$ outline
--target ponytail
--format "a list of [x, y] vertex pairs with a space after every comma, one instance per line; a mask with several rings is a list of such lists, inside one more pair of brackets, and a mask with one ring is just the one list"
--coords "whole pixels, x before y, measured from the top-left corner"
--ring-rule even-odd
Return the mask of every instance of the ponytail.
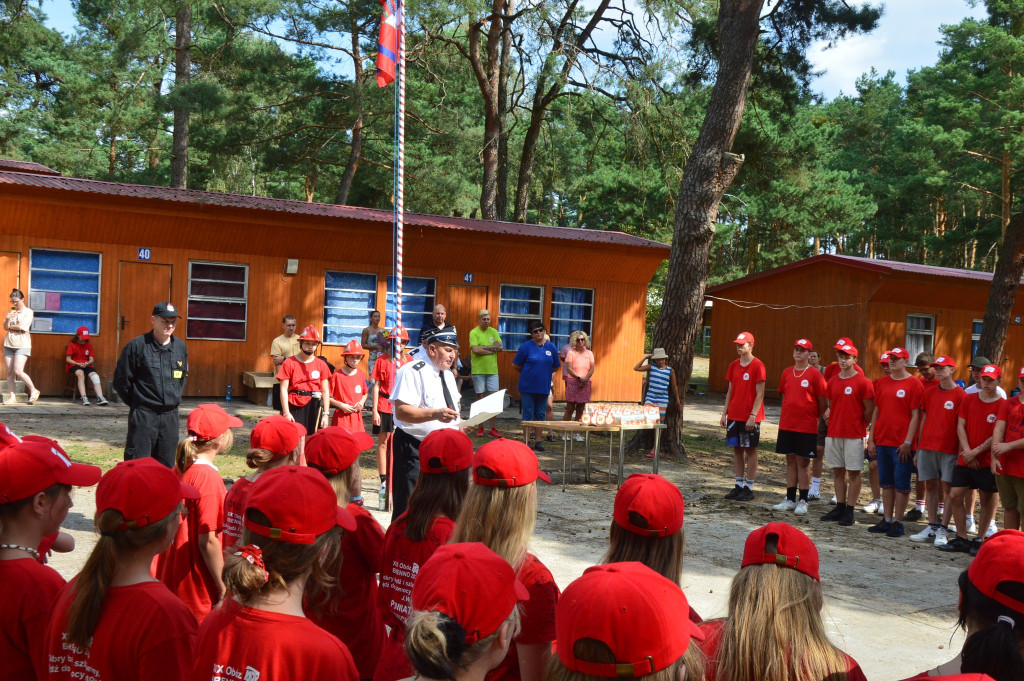
[[95, 525], [100, 534], [97, 542], [75, 582], [72, 601], [69, 608], [66, 629], [68, 641], [82, 649], [88, 648], [92, 637], [98, 625], [104, 603], [111, 583], [117, 571], [117, 567], [123, 555], [156, 542], [163, 541], [167, 535], [169, 525], [180, 511], [180, 505], [172, 513], [160, 520], [137, 529], [121, 529], [125, 521], [120, 511], [109, 509], [97, 515]]
[[283, 465], [288, 462], [289, 458], [294, 455], [298, 448], [284, 455], [280, 455], [263, 448], [250, 449], [246, 456], [246, 464], [249, 468], [262, 471], [268, 470], [278, 465]]
[[506, 623], [510, 625], [506, 635], [511, 641], [519, 635], [521, 619], [518, 605], [512, 611], [504, 623], [491, 635], [471, 644], [466, 645], [466, 631], [457, 621], [442, 613], [434, 611], [413, 611], [406, 626], [405, 651], [407, 657], [420, 676], [433, 679], [455, 679], [456, 669], [464, 669], [482, 656], [497, 638]]
[[[987, 597], [970, 582], [967, 571], [962, 571], [959, 579], [962, 601], [958, 625], [966, 631], [969, 625], [972, 629], [966, 640], [962, 652], [961, 672], [966, 673], [984, 673], [1001, 681], [1024, 681], [1024, 656], [1020, 650], [1024, 640], [1024, 615]], [[999, 584], [998, 590], [1018, 600], [1024, 597], [1024, 583], [1006, 581]]]
[[234, 432], [229, 428], [219, 436], [210, 440], [192, 439], [197, 437], [191, 434], [179, 442], [175, 454], [175, 466], [180, 473], [185, 473], [195, 462], [201, 451], [213, 450], [214, 454], [231, 449], [234, 443]]

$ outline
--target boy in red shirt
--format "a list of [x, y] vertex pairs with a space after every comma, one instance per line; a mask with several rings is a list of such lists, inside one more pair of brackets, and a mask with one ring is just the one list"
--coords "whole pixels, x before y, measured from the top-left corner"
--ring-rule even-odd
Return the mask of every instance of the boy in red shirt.
[[725, 495], [726, 500], [748, 501], [754, 498], [753, 489], [758, 463], [757, 446], [759, 442], [760, 423], [764, 420], [763, 402], [766, 373], [763, 363], [753, 355], [754, 337], [750, 332], [741, 332], [733, 342], [736, 346], [739, 357], [729, 365], [726, 377], [729, 382], [726, 398], [726, 404], [720, 419], [721, 426], [727, 429], [726, 444], [734, 448], [735, 488]]
[[948, 496], [959, 447], [957, 432], [957, 419], [960, 405], [965, 396], [964, 390], [954, 383], [955, 360], [946, 356], [938, 356], [930, 366], [936, 378], [936, 383], [925, 391], [919, 435], [918, 448], [915, 458], [919, 479], [925, 486], [925, 496], [928, 527], [909, 538], [916, 542], [926, 542], [933, 539], [935, 544], [940, 546], [948, 542], [947, 529], [940, 524], [938, 519], [940, 502]]
[[105, 407], [109, 404], [102, 393], [101, 379], [94, 366], [95, 358], [93, 347], [89, 339], [90, 335], [88, 327], [82, 326], [77, 329], [73, 340], [67, 344], [65, 352], [66, 372], [76, 375], [81, 402], [85, 407], [90, 405], [86, 392], [85, 379], [87, 375], [93, 385], [98, 404]]
[[870, 381], [855, 369], [859, 350], [851, 344], [847, 344], [837, 350], [840, 372], [828, 381], [826, 393], [828, 408], [825, 415], [828, 425], [825, 449], [825, 463], [833, 469], [837, 503], [833, 509], [820, 518], [826, 521], [838, 521], [840, 525], [849, 526], [854, 524], [853, 510], [860, 491], [865, 449], [863, 443], [868, 420], [874, 408], [874, 390]]
[[939, 549], [944, 551], [955, 552], [975, 553], [980, 545], [980, 538], [969, 543], [967, 536], [966, 508], [963, 503], [969, 489], [976, 489], [980, 492], [982, 514], [978, 528], [989, 528], [994, 517], [998, 503], [998, 495], [991, 463], [990, 447], [997, 418], [1004, 401], [996, 391], [1002, 372], [998, 366], [990, 364], [982, 368], [977, 382], [981, 387], [980, 392], [967, 395], [960, 405], [957, 430], [961, 451], [953, 472], [952, 488], [947, 505], [956, 524], [957, 536]]
[[[330, 392], [329, 384], [330, 370], [323, 360], [315, 356], [316, 350], [321, 341], [319, 334], [313, 326], [309, 324], [299, 336], [300, 353], [293, 357], [286, 358], [276, 376], [280, 383], [282, 415], [290, 421], [298, 422], [305, 427], [307, 434], [311, 434], [328, 423], [328, 410], [325, 403], [325, 396], [329, 396]], [[303, 464], [305, 458], [300, 458]]]
[[1024, 367], [1018, 373], [1018, 387], [1021, 392], [1002, 403], [997, 419], [993, 435], [991, 471], [995, 474], [996, 484], [1004, 511], [1004, 529], [1020, 530], [1021, 526], [1021, 507], [1024, 502]]
[[[817, 455], [817, 434], [819, 417], [824, 412], [826, 383], [821, 373], [809, 365], [808, 358], [813, 346], [808, 339], [800, 339], [795, 342], [793, 350], [794, 366], [782, 371], [778, 390], [782, 398], [776, 453], [785, 453], [787, 462], [787, 499], [774, 506], [774, 510], [793, 511], [797, 515], [806, 515], [810, 484], [809, 479], [810, 465]], [[799, 502], [796, 494], [799, 487]]]
[[875, 384], [875, 406], [867, 445], [869, 453], [877, 456], [880, 485], [883, 491], [884, 519], [868, 530], [873, 533], [883, 533], [890, 537], [902, 536], [905, 530], [902, 521], [911, 489], [911, 476], [913, 471], [912, 444], [919, 428], [920, 410], [924, 395], [924, 387], [905, 369], [910, 359], [906, 348], [897, 347], [889, 351], [890, 375], [877, 380]]
[[335, 408], [331, 424], [333, 426], [341, 426], [350, 433], [365, 432], [362, 415], [363, 406], [367, 398], [365, 373], [358, 368], [363, 356], [363, 349], [358, 341], [352, 340], [344, 347], [342, 366], [331, 375], [329, 399], [330, 406]]
[[403, 355], [403, 349], [409, 337], [404, 326], [398, 325], [387, 334], [385, 343], [386, 351], [379, 354], [372, 368], [370, 377], [373, 382], [372, 395], [372, 433], [378, 437], [377, 452], [377, 465], [380, 482], [379, 497], [379, 510], [386, 510], [386, 498], [388, 490], [387, 479], [388, 449], [394, 429], [393, 422], [393, 408], [389, 398], [394, 387], [396, 371], [410, 360]]

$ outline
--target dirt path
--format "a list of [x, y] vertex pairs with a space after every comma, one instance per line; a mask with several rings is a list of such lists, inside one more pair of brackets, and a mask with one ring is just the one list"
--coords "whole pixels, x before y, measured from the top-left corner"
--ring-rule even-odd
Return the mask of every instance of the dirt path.
[[[694, 453], [690, 462], [663, 461], [659, 472], [681, 487], [686, 501], [686, 556], [683, 586], [694, 608], [707, 619], [725, 614], [729, 582], [740, 563], [744, 538], [752, 529], [772, 520], [785, 520], [807, 532], [819, 546], [826, 617], [832, 639], [861, 663], [869, 679], [902, 679], [951, 658], [951, 636], [956, 616], [956, 578], [971, 560], [965, 555], [948, 556], [930, 546], [868, 534], [865, 528], [877, 518], [858, 512], [856, 526], [847, 529], [817, 520], [831, 506], [819, 501], [803, 519], [770, 510], [784, 492], [785, 466], [783, 459], [763, 447], [756, 500], [745, 504], [726, 501], [721, 496], [731, 488], [731, 455], [725, 447], [717, 424], [722, 395], [693, 398], [687, 406], [687, 440]], [[551, 443], [541, 460], [556, 484], [540, 486], [537, 528], [531, 549], [548, 565], [563, 588], [599, 559], [605, 549], [615, 490], [604, 489], [608, 445], [605, 439], [594, 446], [594, 470], [591, 484], [582, 483], [580, 444], [575, 444], [574, 474], [565, 493], [561, 489], [561, 442]], [[18, 433], [38, 433], [59, 439], [75, 460], [87, 460], [107, 468], [120, 460], [128, 412], [123, 406], [83, 408], [65, 401], [45, 400], [38, 406], [3, 408], [0, 419]], [[94, 504], [93, 490], [77, 490], [65, 527], [77, 540], [76, 552], [54, 556], [50, 563], [66, 577], [76, 574], [94, 542], [91, 526]], [[242, 470], [238, 462], [254, 421], [270, 410], [237, 401], [228, 408], [246, 420], [232, 454], [221, 466], [222, 473], [232, 477]], [[375, 465], [369, 455], [362, 459], [367, 505], [376, 508]], [[649, 460], [627, 458], [626, 474], [651, 470]], [[775, 429], [766, 422], [761, 438], [774, 444]], [[512, 419], [498, 422], [503, 432], [514, 434], [517, 425]], [[777, 422], [778, 408], [768, 405], [769, 422]], [[952, 651], [958, 650], [963, 638], [952, 637]], [[385, 527], [389, 521], [384, 514], [374, 513]], [[832, 488], [827, 484], [822, 494], [827, 500]], [[920, 525], [907, 525], [915, 533]]]

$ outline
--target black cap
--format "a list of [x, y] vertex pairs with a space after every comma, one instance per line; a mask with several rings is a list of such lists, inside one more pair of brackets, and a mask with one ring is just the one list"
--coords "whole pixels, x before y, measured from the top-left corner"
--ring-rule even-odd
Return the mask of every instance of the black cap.
[[429, 336], [429, 342], [437, 342], [442, 343], [456, 347], [459, 347], [456, 327], [451, 325], [447, 325], [437, 330]]
[[152, 315], [167, 318], [180, 318], [181, 316], [175, 307], [170, 302], [163, 301], [156, 304], [153, 309]]

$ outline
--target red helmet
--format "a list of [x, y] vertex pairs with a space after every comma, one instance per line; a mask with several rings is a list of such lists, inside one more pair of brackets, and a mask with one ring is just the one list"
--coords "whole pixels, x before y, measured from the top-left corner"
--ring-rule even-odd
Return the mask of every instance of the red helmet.
[[321, 338], [314, 326], [308, 324], [299, 335], [298, 338], [300, 342], [305, 341], [312, 341], [317, 343], [321, 343]]
[[342, 356], [362, 356], [364, 351], [358, 340], [350, 340], [345, 346], [342, 353]]
[[400, 339], [404, 342], [408, 342], [409, 338], [408, 334], [404, 326], [398, 325], [392, 329], [390, 333], [389, 338], [396, 338]]

